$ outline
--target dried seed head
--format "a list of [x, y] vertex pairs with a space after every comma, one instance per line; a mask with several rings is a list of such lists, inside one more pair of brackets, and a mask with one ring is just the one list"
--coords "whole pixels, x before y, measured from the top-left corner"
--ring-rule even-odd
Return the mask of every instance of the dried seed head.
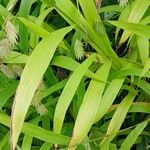
[[118, 0], [120, 6], [122, 7], [126, 6], [129, 0]]
[[44, 85], [43, 81], [41, 81], [38, 87], [36, 92], [35, 93], [31, 103], [31, 105], [35, 107], [39, 105], [40, 105], [41, 101], [41, 97], [42, 93], [45, 88], [45, 83]]
[[10, 42], [7, 38], [5, 39], [0, 40], [0, 57], [1, 59], [5, 59], [8, 55], [10, 50], [11, 44], [10, 46]]
[[77, 59], [80, 60], [84, 57], [84, 50], [82, 46], [82, 42], [81, 41], [77, 39], [74, 45], [74, 52]]
[[46, 115], [46, 114], [48, 111], [46, 107], [42, 104], [39, 105], [35, 107], [37, 111], [40, 115]]
[[34, 95], [33, 99], [32, 100], [31, 105], [35, 107], [39, 105], [41, 101], [40, 96], [41, 96], [41, 92], [37, 91]]
[[8, 39], [12, 45], [15, 45], [17, 42], [18, 37], [17, 32], [13, 24], [8, 20], [6, 23], [5, 29], [7, 36]]
[[10, 68], [3, 64], [1, 64], [0, 67], [0, 71], [4, 73], [8, 78], [13, 79], [15, 78], [15, 74], [14, 73]]
[[21, 76], [23, 69], [23, 68], [17, 65], [13, 65], [12, 70], [13, 68], [14, 73], [19, 76]]

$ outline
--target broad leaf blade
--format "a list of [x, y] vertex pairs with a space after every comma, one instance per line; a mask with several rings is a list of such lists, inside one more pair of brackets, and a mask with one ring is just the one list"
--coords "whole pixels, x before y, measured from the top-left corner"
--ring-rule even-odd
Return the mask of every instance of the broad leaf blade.
[[96, 122], [100, 120], [107, 112], [111, 106], [120, 90], [120, 88], [121, 88], [124, 81], [124, 78], [118, 78], [120, 79], [116, 79], [112, 80], [112, 81], [107, 88], [103, 96], [101, 102], [100, 100], [99, 108], [95, 117], [94, 123], [95, 122]]
[[64, 28], [52, 33], [48, 36], [43, 39], [37, 46], [29, 58], [27, 62], [24, 70], [21, 77], [20, 83], [18, 87], [13, 105], [12, 112], [12, 118], [11, 129], [12, 133], [11, 137], [12, 149], [14, 149], [16, 145], [21, 129], [22, 128], [24, 119], [31, 102], [31, 101], [38, 86], [42, 78], [42, 77], [48, 66], [58, 45], [61, 41], [66, 33], [70, 31], [73, 28], [71, 27], [66, 27], [68, 28]]
[[[68, 144], [70, 138], [67, 136], [62, 135], [58, 134], [55, 133], [44, 129], [36, 125], [29, 123], [24, 122], [23, 125], [23, 126], [21, 131], [27, 135], [30, 136], [34, 137], [43, 141], [49, 142], [51, 143], [55, 143], [63, 145], [67, 145], [67, 142]], [[0, 113], [0, 123], [8, 127], [10, 127], [11, 118], [7, 115], [2, 113]]]
[[[75, 124], [73, 135], [69, 145], [71, 147], [79, 143], [84, 139], [91, 127], [95, 118], [95, 116], [97, 112], [105, 86], [105, 83], [100, 82], [95, 80], [92, 80], [86, 92], [82, 103], [79, 110], [77, 118]], [[106, 80], [107, 80], [108, 74], [110, 69], [111, 63], [112, 62], [108, 61], [102, 66], [100, 68], [96, 73], [99, 77], [99, 79]]]
[[95, 59], [95, 55], [93, 55], [91, 56], [80, 65], [77, 68], [73, 73], [71, 77], [69, 79], [60, 97], [56, 106], [54, 118], [54, 132], [56, 133], [60, 133], [62, 128], [62, 127], [66, 112], [73, 97], [82, 79], [88, 68], [92, 63]]

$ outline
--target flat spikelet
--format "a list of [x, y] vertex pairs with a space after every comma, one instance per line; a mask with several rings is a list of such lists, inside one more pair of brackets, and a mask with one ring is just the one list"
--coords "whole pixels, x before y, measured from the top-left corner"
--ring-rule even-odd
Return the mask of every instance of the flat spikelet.
[[42, 104], [40, 96], [41, 96], [41, 94], [45, 88], [45, 86], [43, 82], [44, 81], [41, 81], [37, 90], [35, 93], [35, 94], [32, 100], [31, 105], [34, 106], [37, 111], [40, 115], [45, 115], [48, 111], [46, 107], [45, 108], [44, 104]]
[[46, 114], [48, 111], [46, 107], [45, 108], [44, 104], [40, 103], [40, 104], [36, 106], [36, 108], [37, 112], [41, 115], [46, 115]]
[[0, 41], [0, 58], [3, 59], [4, 59], [8, 56], [10, 48], [11, 45], [9, 40], [6, 38], [1, 40]]
[[77, 59], [80, 60], [84, 57], [84, 51], [83, 46], [81, 41], [77, 39], [75, 42], [74, 47], [74, 52]]
[[12, 68], [12, 69], [17, 76], [21, 76], [23, 69], [23, 68], [17, 65], [13, 65]]
[[118, 0], [120, 6], [123, 7], [127, 5], [129, 0]]
[[7, 35], [8, 40], [9, 40], [12, 45], [15, 45], [17, 42], [18, 37], [17, 32], [13, 24], [8, 20], [6, 23], [5, 27], [5, 31]]
[[16, 77], [15, 74], [12, 70], [12, 69], [7, 66], [3, 64], [1, 64], [0, 67], [0, 71], [5, 74], [8, 78], [13, 79]]

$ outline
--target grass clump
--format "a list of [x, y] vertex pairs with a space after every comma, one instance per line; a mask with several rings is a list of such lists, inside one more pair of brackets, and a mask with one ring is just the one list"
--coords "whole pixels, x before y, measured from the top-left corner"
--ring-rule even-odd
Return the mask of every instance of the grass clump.
[[0, 149], [18, 149], [27, 150], [32, 149], [41, 150], [58, 149], [105, 150], [113, 149], [128, 150], [132, 149], [141, 150], [148, 149], [150, 144], [149, 116], [150, 110], [150, 84], [149, 80], [150, 76], [150, 60], [149, 56], [150, 46], [150, 12], [149, 8], [150, 4], [150, 0], [121, 0], [117, 1], [109, 0], [104, 1], [98, 0], [39, 0], [33, 0], [29, 1], [25, 0], [18, 1], [12, 0], [1, 0], [0, 5], [0, 103]]

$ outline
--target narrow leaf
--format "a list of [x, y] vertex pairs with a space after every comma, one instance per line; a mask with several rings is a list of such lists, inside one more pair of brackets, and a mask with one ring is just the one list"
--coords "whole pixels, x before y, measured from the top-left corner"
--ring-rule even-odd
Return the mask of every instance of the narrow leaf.
[[[84, 139], [91, 127], [95, 118], [96, 112], [97, 114], [98, 109], [101, 99], [105, 87], [105, 83], [102, 83], [98, 81], [94, 80], [92, 80], [84, 96], [84, 98], [79, 110], [76, 120], [74, 129], [72, 138], [71, 139], [69, 146], [71, 147], [79, 143]], [[111, 64], [109, 60], [107, 63], [106, 63], [102, 66], [100, 68], [96, 73], [99, 77], [99, 79], [107, 80], [107, 79]]]
[[107, 21], [110, 23], [116, 26], [129, 31], [142, 37], [145, 37], [150, 38], [150, 26], [149, 25], [145, 25], [133, 23], [124, 22], [118, 21]]
[[[145, 0], [141, 1], [142, 0], [136, 0], [134, 3], [133, 7], [132, 8], [129, 16], [127, 22], [135, 23], [139, 23], [139, 22], [145, 13], [148, 8], [149, 8], [150, 2], [149, 0]], [[126, 31], [124, 31], [120, 40], [120, 44], [125, 42], [128, 38], [130, 36], [130, 32]]]
[[142, 61], [143, 65], [144, 63], [144, 66], [149, 57], [149, 39], [148, 38], [144, 38], [139, 36], [137, 36], [137, 43], [139, 51], [140, 57]]
[[120, 150], [130, 150], [132, 146], [135, 142], [138, 137], [144, 129], [146, 127], [147, 123], [148, 122], [143, 122], [139, 124], [138, 124], [136, 128], [129, 134], [122, 144]]
[[95, 59], [95, 55], [93, 55], [91, 56], [80, 65], [77, 68], [73, 73], [71, 77], [69, 79], [60, 97], [56, 106], [54, 118], [54, 132], [56, 133], [60, 133], [61, 131], [61, 130], [65, 116], [66, 112], [73, 97], [83, 77], [88, 68], [92, 63]]
[[107, 112], [111, 106], [115, 99], [120, 89], [121, 88], [124, 81], [124, 78], [119, 78], [121, 79], [116, 79], [112, 80], [112, 81], [107, 88], [103, 96], [101, 101], [100, 102], [98, 110], [96, 115], [95, 118], [94, 122], [96, 122], [100, 120]]
[[52, 33], [48, 36], [43, 39], [37, 46], [29, 58], [21, 77], [20, 83], [18, 87], [13, 105], [12, 111], [11, 136], [11, 148], [14, 150], [22, 127], [25, 116], [30, 105], [31, 101], [38, 86], [41, 80], [43, 75], [47, 68], [51, 60], [58, 45], [61, 41], [66, 33], [70, 31], [73, 28], [71, 27], [66, 27], [68, 28], [64, 28]]
[[[43, 141], [59, 144], [63, 145], [67, 145], [67, 142], [68, 144], [70, 138], [67, 136], [62, 135], [58, 134], [55, 133], [44, 129], [36, 125], [29, 123], [25, 123], [27, 122], [23, 123], [23, 126], [21, 131], [27, 135], [32, 136]], [[11, 118], [9, 116], [2, 113], [0, 113], [0, 123], [8, 127], [10, 127]]]
[[115, 112], [111, 120], [107, 130], [106, 136], [109, 136], [105, 138], [104, 139], [101, 144], [102, 147], [105, 148], [103, 147], [108, 147], [109, 142], [113, 139], [119, 130], [123, 122], [130, 107], [131, 106], [134, 99], [136, 95], [136, 93], [129, 93], [122, 101]]

